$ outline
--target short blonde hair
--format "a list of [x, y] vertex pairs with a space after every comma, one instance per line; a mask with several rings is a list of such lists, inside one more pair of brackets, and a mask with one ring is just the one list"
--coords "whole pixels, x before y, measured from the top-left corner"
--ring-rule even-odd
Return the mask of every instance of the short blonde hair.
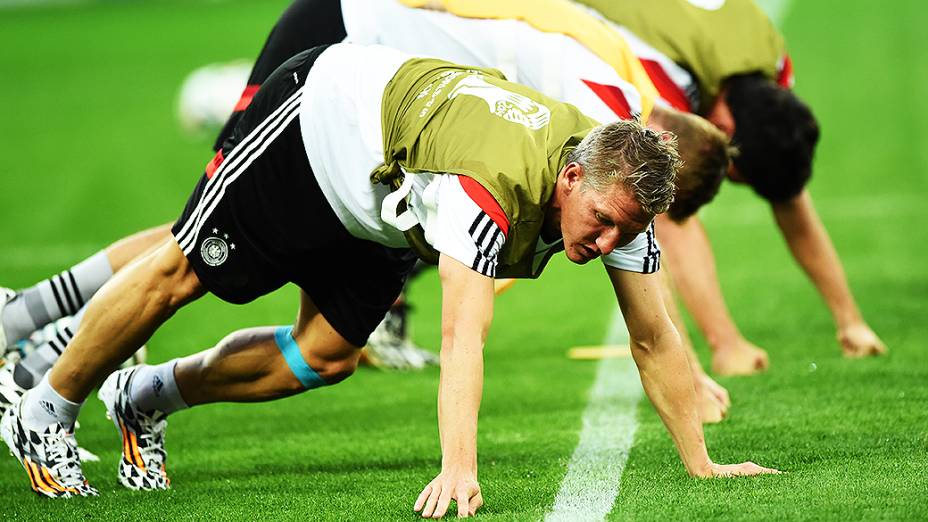
[[575, 162], [583, 168], [585, 185], [602, 193], [615, 184], [621, 184], [630, 191], [645, 213], [653, 215], [665, 212], [673, 202], [676, 173], [682, 164], [676, 146], [676, 139], [671, 133], [654, 131], [645, 127], [635, 119], [614, 122], [594, 128], [568, 156], [568, 162]]

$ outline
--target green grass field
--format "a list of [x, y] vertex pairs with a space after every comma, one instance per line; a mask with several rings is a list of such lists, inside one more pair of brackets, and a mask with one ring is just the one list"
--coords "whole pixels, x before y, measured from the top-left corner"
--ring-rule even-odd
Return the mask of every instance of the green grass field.
[[[772, 368], [758, 377], [720, 379], [734, 398], [730, 418], [705, 430], [710, 453], [717, 462], [751, 460], [788, 471], [783, 475], [752, 479], [699, 481], [688, 478], [657, 415], [645, 399], [637, 405], [638, 430], [609, 520], [751, 519], [928, 520], [928, 358], [925, 315], [928, 310], [928, 209], [928, 57], [924, 42], [925, 5], [917, 0], [891, 2], [808, 0], [793, 4], [782, 24], [797, 71], [797, 90], [814, 109], [824, 129], [811, 190], [839, 252], [865, 316], [891, 349], [888, 358], [851, 361], [841, 358], [827, 310], [790, 257], [764, 205], [745, 189], [727, 186], [703, 216], [713, 239], [727, 301], [746, 336], [770, 351]], [[123, 235], [176, 218], [210, 155], [211, 139], [192, 140], [181, 135], [173, 109], [178, 86], [188, 72], [208, 62], [254, 57], [285, 1], [156, 0], [141, 2], [68, 2], [29, 7], [0, 7], [0, 144], [0, 284], [24, 287], [87, 256]], [[435, 405], [438, 371], [398, 374], [365, 369], [341, 385], [275, 403], [207, 406], [173, 416], [168, 436], [173, 490], [161, 493], [131, 493], [116, 484], [119, 437], [93, 398], [82, 411], [79, 441], [104, 459], [84, 469], [102, 497], [54, 503], [35, 496], [15, 459], [0, 457], [0, 520], [209, 519], [411, 520], [414, 497], [440, 468]], [[540, 281], [523, 283], [500, 298], [486, 352], [486, 383], [480, 428], [480, 479], [486, 500], [481, 519], [540, 520], [550, 511], [579, 435], [596, 364], [565, 359], [568, 346], [602, 343], [615, 310], [607, 279], [596, 263], [579, 269], [560, 258]], [[159, 362], [206, 348], [235, 328], [292, 322], [297, 306], [296, 290], [288, 288], [240, 308], [207, 297], [180, 312], [149, 343], [151, 360]], [[411, 290], [416, 341], [438, 347], [439, 287], [434, 272], [419, 279]]]

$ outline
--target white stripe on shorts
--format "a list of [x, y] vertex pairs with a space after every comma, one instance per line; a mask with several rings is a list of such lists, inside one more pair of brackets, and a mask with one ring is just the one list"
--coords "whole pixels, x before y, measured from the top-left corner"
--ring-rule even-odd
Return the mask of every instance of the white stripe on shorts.
[[214, 174], [212, 178], [207, 181], [207, 185], [195, 211], [187, 221], [176, 236], [179, 241], [191, 231], [191, 226], [197, 222], [207, 199], [209, 199], [209, 195], [215, 193], [215, 188], [220, 186], [219, 182], [228, 170], [233, 169], [240, 163], [241, 157], [248, 154], [254, 147], [253, 141], [262, 140], [263, 136], [257, 137], [267, 126], [293, 103], [295, 98], [301, 91], [297, 91], [279, 107], [264, 121], [260, 124], [233, 149]]
[[250, 133], [231, 152], [229, 158], [220, 165], [212, 179], [208, 181], [203, 194], [194, 211], [176, 236], [179, 245], [186, 255], [190, 254], [197, 241], [201, 228], [225, 193], [226, 188], [240, 176], [252, 164], [298, 115], [303, 88], [301, 88], [288, 99]]

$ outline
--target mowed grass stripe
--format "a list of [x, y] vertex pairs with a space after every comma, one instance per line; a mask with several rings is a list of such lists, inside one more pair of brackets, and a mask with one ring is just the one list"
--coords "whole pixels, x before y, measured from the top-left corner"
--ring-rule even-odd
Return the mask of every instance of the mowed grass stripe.
[[[621, 478], [632, 446], [638, 425], [636, 411], [642, 392], [636, 366], [631, 358], [613, 358], [600, 361], [589, 401], [583, 414], [580, 440], [569, 462], [567, 472], [561, 484], [551, 511], [546, 517], [545, 521], [603, 520], [611, 510], [619, 491]], [[629, 342], [621, 314], [615, 312], [604, 344], [608, 345]]]

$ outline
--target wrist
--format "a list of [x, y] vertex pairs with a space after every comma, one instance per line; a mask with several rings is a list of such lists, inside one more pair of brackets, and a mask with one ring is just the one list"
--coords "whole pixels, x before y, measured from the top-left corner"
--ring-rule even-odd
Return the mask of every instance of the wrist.
[[442, 458], [442, 472], [467, 473], [473, 474], [476, 477], [477, 469], [477, 463], [475, 455], [473, 458], [451, 457]]
[[697, 464], [687, 465], [685, 466], [689, 475], [695, 478], [705, 478], [713, 476], [713, 462], [707, 457]]
[[735, 331], [723, 331], [717, 333], [715, 332], [706, 334], [706, 340], [712, 352], [723, 352], [736, 349], [741, 342], [742, 338], [739, 332]]
[[864, 323], [863, 319], [859, 313], [856, 310], [848, 312], [838, 313], [834, 313], [834, 318], [836, 329], [839, 332]]

